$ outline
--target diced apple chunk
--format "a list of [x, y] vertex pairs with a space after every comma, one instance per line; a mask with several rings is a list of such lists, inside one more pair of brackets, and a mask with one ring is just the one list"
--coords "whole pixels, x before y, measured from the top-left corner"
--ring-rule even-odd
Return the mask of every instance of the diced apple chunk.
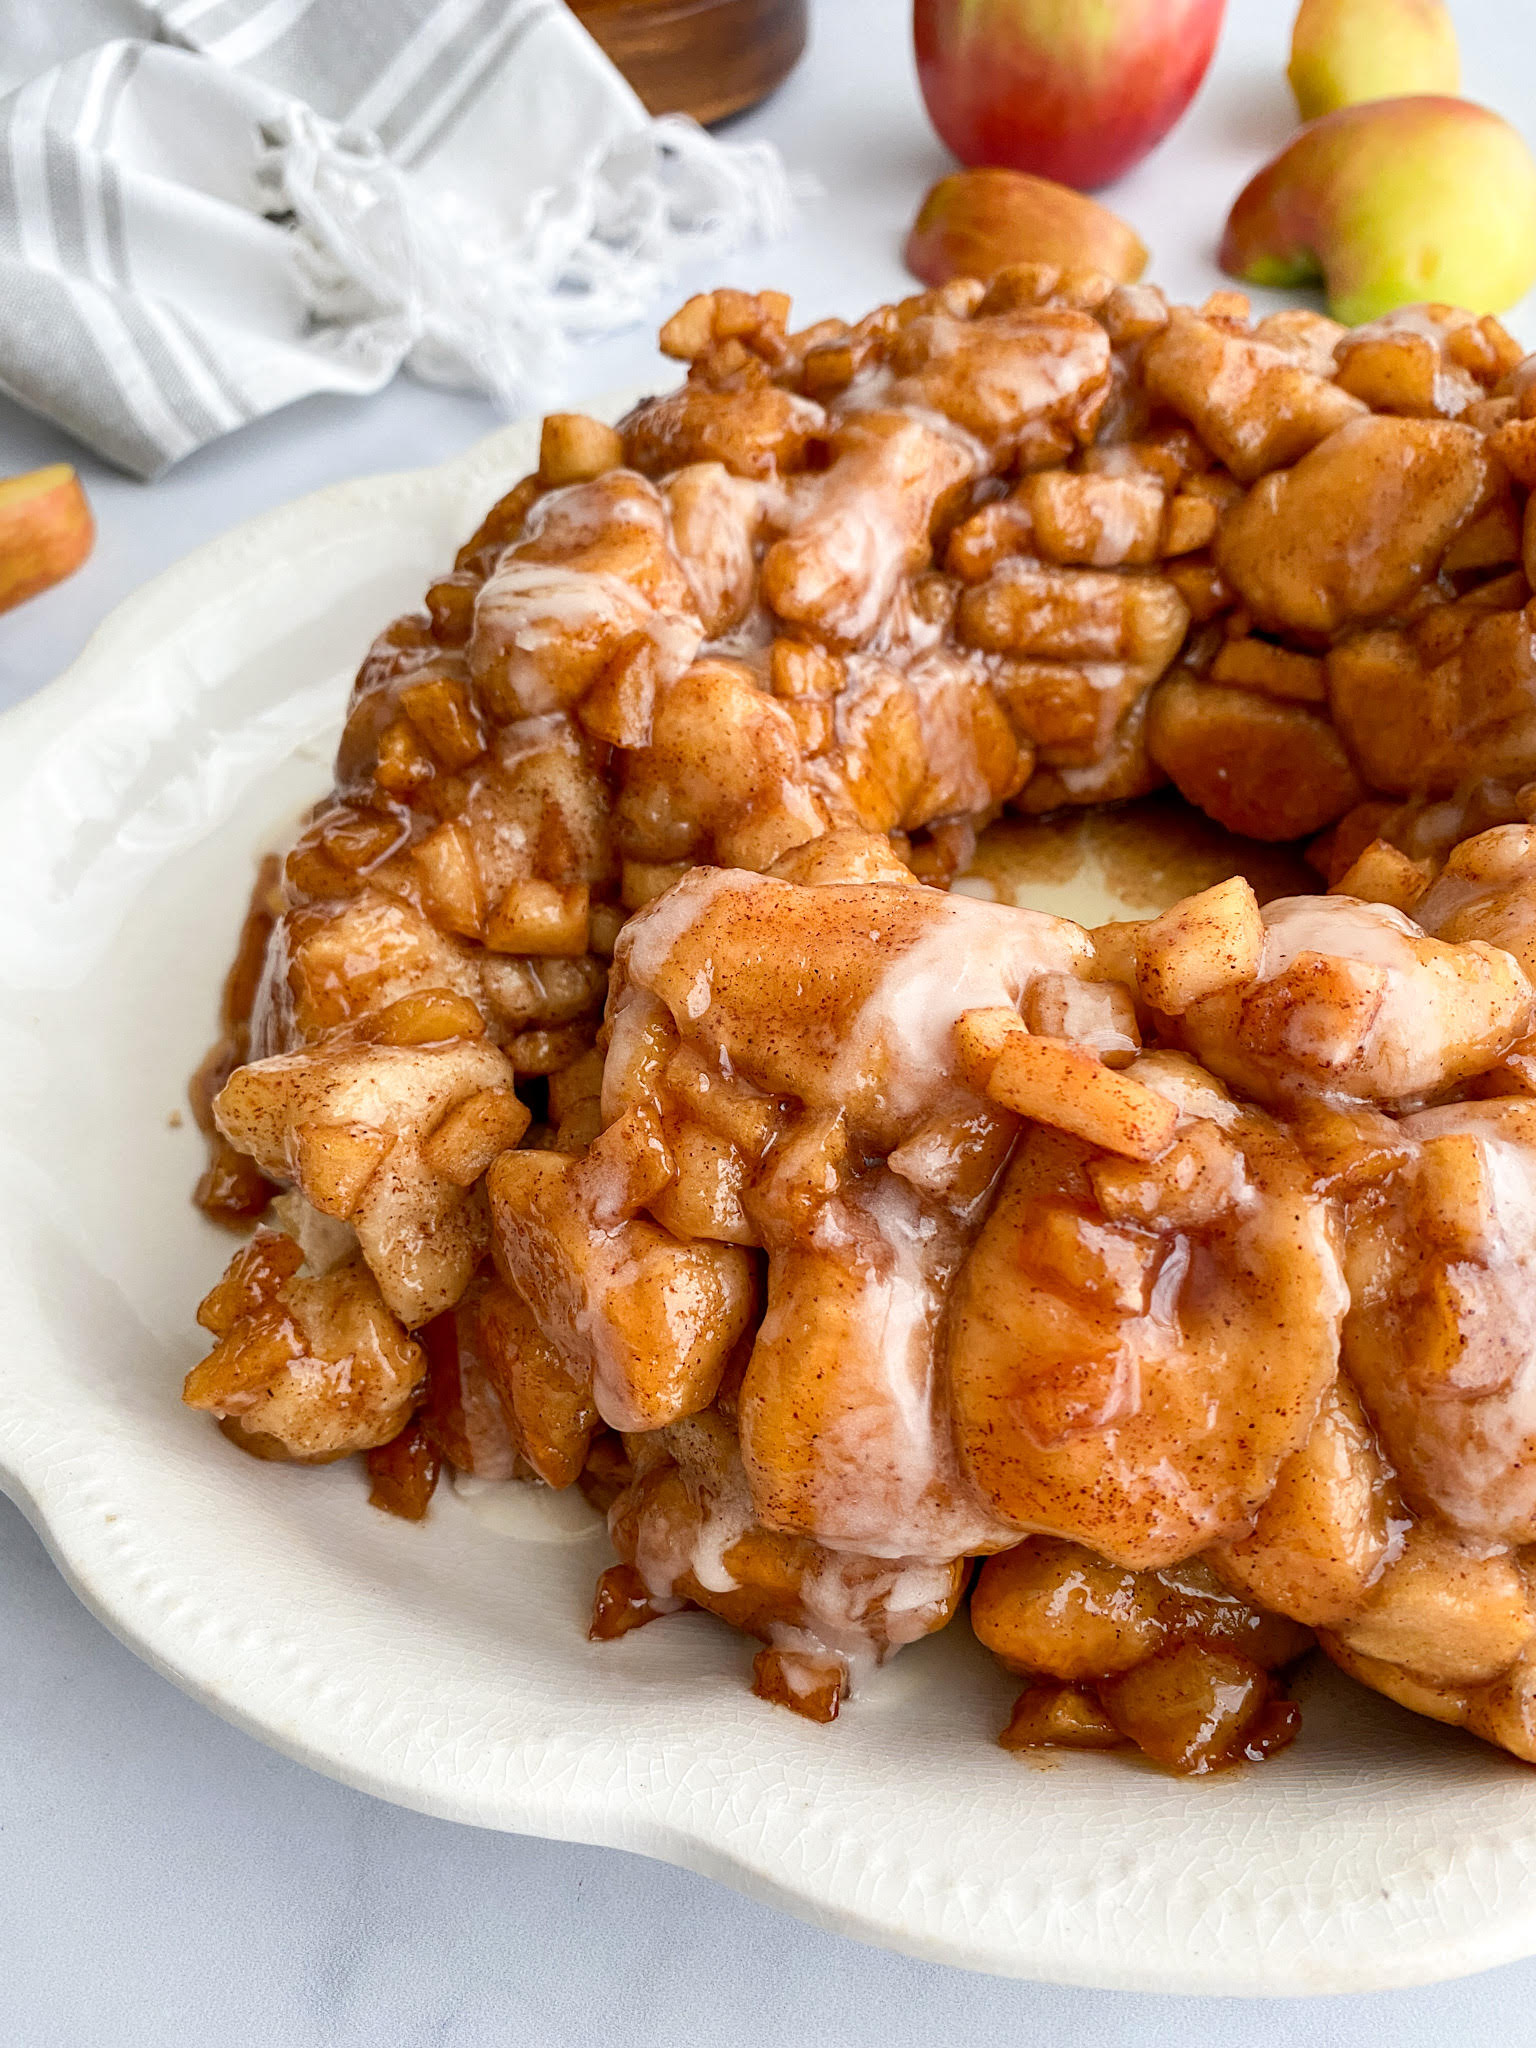
[[466, 937], [479, 936], [485, 920], [485, 894], [474, 856], [473, 841], [465, 824], [454, 820], [439, 826], [412, 850], [412, 858], [422, 874], [434, 919], [448, 930]]
[[1415, 860], [1388, 842], [1379, 838], [1368, 845], [1333, 886], [1331, 894], [1351, 896], [1363, 901], [1386, 904], [1408, 915], [1429, 887], [1428, 863]]
[[554, 412], [543, 419], [540, 442], [539, 479], [548, 488], [590, 481], [623, 464], [623, 443], [615, 428], [583, 414]]
[[1062, 1041], [1036, 1037], [1022, 1031], [1007, 1034], [986, 1084], [987, 1095], [1009, 1110], [1064, 1131], [1123, 1157], [1153, 1160], [1173, 1141], [1179, 1119], [1176, 1106], [1129, 1075], [1108, 1068], [1090, 1052]]
[[586, 884], [561, 885], [530, 879], [512, 882], [486, 924], [486, 943], [493, 951], [545, 957], [576, 957], [587, 952], [589, 904], [589, 890]]
[[595, 1138], [577, 1169], [581, 1191], [597, 1224], [607, 1227], [636, 1215], [659, 1196], [676, 1177], [677, 1164], [655, 1112], [641, 1104], [628, 1109]]
[[516, 1145], [528, 1129], [532, 1114], [509, 1087], [485, 1088], [456, 1105], [423, 1143], [423, 1156], [428, 1166], [459, 1186], [468, 1187], [478, 1180], [499, 1153]]
[[1246, 879], [1237, 875], [1179, 903], [1142, 927], [1137, 950], [1137, 986], [1142, 999], [1154, 1010], [1175, 1017], [1207, 997], [1253, 982], [1260, 970], [1264, 946], [1264, 928], [1254, 890]]
[[424, 989], [398, 999], [366, 1021], [366, 1034], [374, 1043], [405, 1048], [426, 1046], [485, 1036], [485, 1021], [478, 1007], [471, 999], [447, 988]]
[[294, 1135], [297, 1175], [309, 1202], [325, 1214], [344, 1220], [354, 1213], [369, 1182], [396, 1142], [392, 1134], [357, 1123], [339, 1124], [300, 1124]]

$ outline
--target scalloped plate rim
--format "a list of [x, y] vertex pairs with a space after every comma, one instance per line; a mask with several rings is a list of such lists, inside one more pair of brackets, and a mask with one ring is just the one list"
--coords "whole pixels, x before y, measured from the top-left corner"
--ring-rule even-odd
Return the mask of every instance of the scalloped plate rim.
[[[392, 1772], [367, 1751], [329, 1739], [318, 1725], [285, 1726], [259, 1688], [225, 1691], [168, 1621], [137, 1601], [99, 1522], [88, 1514], [77, 1478], [102, 1452], [87, 1415], [49, 1407], [47, 1393], [25, 1383], [6, 1346], [0, 1352], [0, 1486], [31, 1522], [70, 1588], [120, 1642], [201, 1704], [282, 1754], [360, 1790], [438, 1818], [651, 1855], [721, 1880], [810, 1922], [927, 1959], [1012, 1976], [1107, 1989], [1260, 1996], [1397, 1988], [1481, 1970], [1536, 1952], [1536, 1899], [1522, 1914], [1517, 1896], [1536, 1869], [1536, 1821], [1489, 1851], [1505, 1858], [1513, 1901], [1474, 1932], [1416, 1933], [1387, 1952], [1326, 1949], [1285, 1961], [1258, 1946], [1239, 1954], [1143, 1956], [1091, 1933], [1032, 1945], [965, 1939], [906, 1914], [858, 1903], [844, 1885], [781, 1866], [727, 1830], [656, 1813], [636, 1792], [617, 1798], [612, 1788], [502, 1786], [490, 1801], [448, 1775]], [[537, 424], [523, 420], [499, 430], [439, 465], [347, 480], [276, 507], [204, 543], [113, 609], [62, 675], [0, 717], [0, 754], [24, 768], [83, 730], [91, 712], [129, 689], [132, 662], [160, 646], [180, 614], [233, 571], [260, 568], [341, 518], [445, 507], [530, 457]], [[593, 409], [611, 417], [646, 388], [638, 385], [593, 402]]]

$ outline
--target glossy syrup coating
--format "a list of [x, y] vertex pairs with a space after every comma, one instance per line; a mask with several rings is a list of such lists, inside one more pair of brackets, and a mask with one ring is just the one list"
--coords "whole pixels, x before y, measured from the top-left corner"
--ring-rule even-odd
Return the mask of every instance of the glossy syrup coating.
[[[979, 1556], [978, 1628], [1033, 1677], [1009, 1743], [1136, 1741], [1167, 1768], [1195, 1773], [1279, 1747], [1296, 1719], [1274, 1678], [1311, 1629], [1365, 1681], [1529, 1756], [1525, 1350], [1531, 1144], [1536, 680], [1525, 542], [1536, 389], [1498, 323], [1430, 307], [1350, 333], [1304, 312], [1253, 321], [1236, 293], [1191, 311], [1086, 272], [1027, 266], [793, 334], [782, 295], [722, 291], [690, 301], [662, 332], [688, 380], [618, 424], [552, 415], [536, 472], [499, 501], [415, 614], [387, 627], [358, 672], [329, 795], [255, 899], [198, 1100], [217, 1150], [202, 1198], [225, 1221], [274, 1216], [204, 1309], [217, 1346], [187, 1388], [248, 1451], [311, 1462], [367, 1450], [379, 1504], [423, 1513], [439, 1459], [481, 1477], [582, 1485], [608, 1505], [618, 1555], [593, 1622], [606, 1635], [692, 1602], [760, 1637], [759, 1692], [824, 1720], [863, 1668], [950, 1619]], [[1099, 929], [943, 892], [991, 818], [1137, 797], [1166, 781], [1228, 829], [1274, 841], [1325, 831], [1314, 856], [1337, 894], [1258, 904], [1244, 882], [1219, 883], [1154, 920]], [[1064, 1651], [1036, 1621], [1099, 1574], [1137, 1652]]]
[[1006, 1667], [1031, 1679], [1000, 1739], [1010, 1749], [1049, 1747], [1100, 1748], [1131, 1741], [1164, 1767], [1183, 1775], [1199, 1775], [1274, 1753], [1295, 1738], [1300, 1715], [1272, 1674], [1304, 1654], [1312, 1640], [1307, 1629], [1250, 1605], [1198, 1559], [1161, 1572], [1121, 1568], [1070, 1542], [1037, 1536], [984, 1564], [972, 1594], [972, 1627]]

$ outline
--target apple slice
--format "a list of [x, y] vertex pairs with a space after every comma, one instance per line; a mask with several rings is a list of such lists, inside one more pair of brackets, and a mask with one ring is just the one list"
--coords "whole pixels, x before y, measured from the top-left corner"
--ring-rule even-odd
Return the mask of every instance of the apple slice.
[[907, 267], [927, 285], [938, 286], [959, 275], [989, 280], [1001, 269], [1021, 262], [1096, 270], [1120, 283], [1135, 282], [1147, 263], [1147, 250], [1130, 226], [1098, 202], [1047, 178], [1003, 168], [973, 168], [941, 178], [925, 196], [903, 250]]
[[1309, 124], [1245, 187], [1231, 210], [1218, 257], [1224, 270], [1252, 284], [1288, 288], [1322, 281], [1333, 317], [1350, 324], [1368, 321], [1406, 304], [1441, 300], [1481, 313], [1500, 312], [1519, 300], [1536, 279], [1536, 163], [1521, 136], [1498, 116], [1465, 100], [1422, 94], [1346, 106]]
[[70, 576], [91, 553], [95, 535], [94, 520], [76, 472], [70, 465], [59, 463], [0, 481], [0, 611], [8, 610]]

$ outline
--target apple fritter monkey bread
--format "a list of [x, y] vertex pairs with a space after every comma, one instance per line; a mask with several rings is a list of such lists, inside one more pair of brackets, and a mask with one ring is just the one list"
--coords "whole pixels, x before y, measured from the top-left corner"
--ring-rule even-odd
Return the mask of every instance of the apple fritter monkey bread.
[[[545, 421], [538, 470], [500, 499], [416, 613], [387, 627], [358, 672], [329, 795], [258, 889], [196, 1096], [214, 1152], [199, 1198], [223, 1222], [260, 1226], [199, 1310], [216, 1343], [185, 1391], [253, 1454], [315, 1463], [365, 1453], [376, 1505], [419, 1519], [443, 1464], [477, 1477], [584, 1491], [606, 1511], [618, 1560], [599, 1582], [592, 1631], [605, 1638], [691, 1605], [758, 1637], [757, 1692], [824, 1721], [867, 1669], [956, 1615], [1026, 1684], [1003, 1742], [1140, 1749], [1185, 1774], [1271, 1754], [1297, 1729], [1284, 1672], [1314, 1644], [1367, 1686], [1536, 1760], [1536, 1065], [1536, 613], [1527, 493], [1536, 482], [1536, 368], [1494, 321], [1428, 305], [1349, 331], [1306, 311], [1259, 319], [1231, 292], [1194, 311], [1090, 273], [1024, 267], [792, 333], [783, 295], [722, 290], [690, 300], [661, 332], [688, 378], [612, 427], [572, 414]], [[1236, 875], [1150, 919], [1095, 928], [949, 889], [996, 817], [1123, 801], [1167, 784], [1229, 831], [1310, 843], [1321, 891], [1265, 903]]]

